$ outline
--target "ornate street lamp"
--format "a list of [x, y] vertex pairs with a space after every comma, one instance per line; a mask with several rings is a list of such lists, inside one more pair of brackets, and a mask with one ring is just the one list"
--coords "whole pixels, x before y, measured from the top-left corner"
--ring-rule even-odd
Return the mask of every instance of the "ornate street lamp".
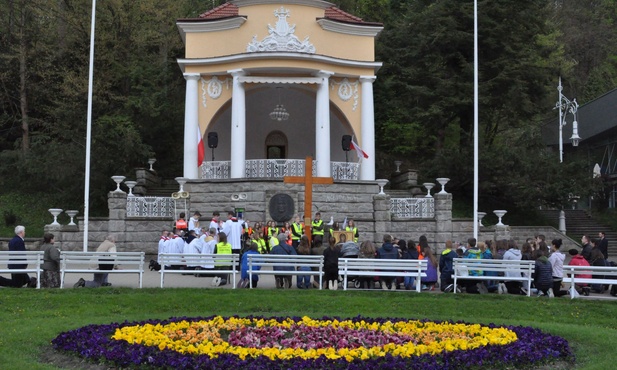
[[570, 100], [564, 96], [562, 92], [563, 88], [561, 82], [561, 78], [559, 78], [558, 93], [559, 91], [559, 100], [554, 108], [559, 110], [559, 140], [560, 162], [563, 162], [563, 128], [567, 123], [566, 119], [569, 112], [573, 115], [573, 120], [572, 124], [573, 128], [572, 135], [570, 139], [574, 147], [577, 147], [581, 138], [578, 136], [578, 127], [577, 116], [578, 104], [575, 99]]

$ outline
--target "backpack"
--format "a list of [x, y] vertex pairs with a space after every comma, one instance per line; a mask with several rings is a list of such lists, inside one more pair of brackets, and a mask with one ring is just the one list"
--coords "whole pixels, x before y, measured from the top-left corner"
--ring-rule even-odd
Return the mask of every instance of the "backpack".
[[151, 259], [149, 265], [150, 272], [151, 271], [160, 271], [161, 269], [161, 265], [155, 260]]

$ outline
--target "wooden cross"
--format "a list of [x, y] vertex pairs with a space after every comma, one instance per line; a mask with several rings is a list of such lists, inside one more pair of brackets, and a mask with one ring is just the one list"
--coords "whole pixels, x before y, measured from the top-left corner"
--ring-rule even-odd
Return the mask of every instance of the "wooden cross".
[[304, 212], [305, 235], [311, 240], [311, 228], [312, 220], [311, 222], [312, 210], [312, 184], [333, 184], [333, 177], [312, 177], [312, 157], [307, 156], [305, 160], [305, 176], [284, 176], [284, 183], [296, 183], [304, 184], [305, 189]]

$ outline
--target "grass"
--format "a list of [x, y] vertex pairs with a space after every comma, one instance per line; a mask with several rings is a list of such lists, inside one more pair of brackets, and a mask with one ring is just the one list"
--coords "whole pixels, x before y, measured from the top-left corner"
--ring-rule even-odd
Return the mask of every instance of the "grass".
[[61, 332], [86, 325], [150, 319], [161, 319], [177, 316], [240, 315], [284, 316], [291, 315], [317, 317], [328, 316], [351, 317], [359, 315], [374, 317], [430, 318], [436, 320], [463, 320], [469, 322], [509, 324], [537, 327], [547, 332], [564, 337], [569, 341], [577, 357], [576, 369], [611, 369], [617, 361], [617, 353], [611, 346], [617, 342], [617, 305], [612, 301], [570, 300], [566, 298], [556, 299], [542, 299], [496, 295], [411, 294], [374, 291], [309, 291], [198, 289], [151, 289], [103, 288], [99, 289], [58, 290], [3, 289], [0, 298], [0, 319], [3, 333], [0, 337], [0, 363], [3, 369], [57, 369], [52, 365], [40, 362], [40, 354], [48, 347], [51, 340]]

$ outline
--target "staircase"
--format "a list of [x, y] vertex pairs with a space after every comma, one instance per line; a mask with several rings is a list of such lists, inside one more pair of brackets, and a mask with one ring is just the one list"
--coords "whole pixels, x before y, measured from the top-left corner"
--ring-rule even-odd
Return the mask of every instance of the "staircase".
[[[599, 232], [604, 231], [608, 240], [608, 253], [610, 259], [615, 259], [617, 256], [617, 232], [602, 225], [593, 219], [586, 210], [565, 210], [566, 222], [566, 234], [579, 243], [583, 235], [587, 235], [592, 239], [597, 239]], [[555, 210], [551, 211], [540, 211], [544, 216], [551, 221], [555, 221], [558, 225], [559, 211]]]
[[147, 191], [146, 196], [165, 197], [170, 197], [172, 193], [179, 191], [179, 186], [177, 182], [173, 179], [169, 180], [163, 179], [161, 183], [156, 186], [149, 186], [146, 191]]

